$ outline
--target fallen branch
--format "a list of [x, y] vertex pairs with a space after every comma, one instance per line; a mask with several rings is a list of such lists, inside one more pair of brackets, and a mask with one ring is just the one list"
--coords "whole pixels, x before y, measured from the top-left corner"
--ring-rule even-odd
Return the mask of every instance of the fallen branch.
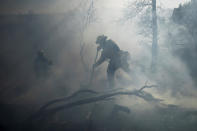
[[[149, 86], [145, 85], [147, 86], [144, 86], [138, 90], [128, 91], [121, 91], [117, 92], [109, 93], [103, 95], [97, 96], [92, 97], [83, 99], [82, 100], [78, 100], [73, 102], [67, 103], [63, 105], [48, 109], [42, 110], [40, 110], [33, 115], [26, 121], [27, 123], [32, 122], [32, 121], [43, 117], [48, 115], [53, 114], [61, 110], [71, 108], [77, 106], [91, 103], [105, 100], [110, 98], [114, 96], [123, 95], [134, 95], [140, 97], [144, 99], [144, 97], [142, 97], [142, 91], [146, 88], [158, 87], [154, 85]], [[55, 101], [51, 102], [49, 103], [55, 103]], [[69, 98], [71, 98], [75, 95], [71, 95], [73, 96]], [[78, 94], [76, 93], [78, 92], [74, 93], [74, 94]], [[90, 91], [92, 92], [93, 92], [95, 91]], [[43, 106], [46, 107], [46, 106], [47, 105]], [[89, 91], [91, 90], [87, 90]]]
[[59, 98], [53, 100], [49, 102], [40, 108], [39, 111], [41, 111], [45, 109], [53, 104], [60, 102], [61, 102], [65, 101], [63, 102], [70, 100], [72, 98], [73, 98], [82, 93], [86, 93], [97, 94], [97, 92], [95, 91], [90, 90], [86, 89], [87, 90], [80, 90], [76, 92], [75, 92], [71, 95], [67, 97]]

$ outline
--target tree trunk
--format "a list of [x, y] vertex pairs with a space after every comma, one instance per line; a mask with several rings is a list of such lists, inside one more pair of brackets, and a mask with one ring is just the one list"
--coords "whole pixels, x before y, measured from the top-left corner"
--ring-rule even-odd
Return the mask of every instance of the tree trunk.
[[158, 50], [157, 47], [158, 45], [157, 32], [158, 34], [157, 29], [157, 20], [156, 5], [156, 0], [152, 0], [152, 28], [153, 32], [152, 47], [152, 62], [151, 67], [152, 71], [156, 71], [157, 58], [157, 54]]

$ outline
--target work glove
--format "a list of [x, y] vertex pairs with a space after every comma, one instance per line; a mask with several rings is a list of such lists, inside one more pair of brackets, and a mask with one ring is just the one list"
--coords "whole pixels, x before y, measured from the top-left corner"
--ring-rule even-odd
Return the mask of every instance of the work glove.
[[101, 50], [101, 46], [98, 46], [97, 49], [97, 51], [100, 51]]

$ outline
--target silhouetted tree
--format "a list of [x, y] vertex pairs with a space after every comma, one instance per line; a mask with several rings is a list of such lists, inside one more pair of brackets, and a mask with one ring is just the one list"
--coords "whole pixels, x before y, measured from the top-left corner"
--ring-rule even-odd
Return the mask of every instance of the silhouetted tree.
[[[152, 24], [150, 25], [148, 24], [150, 23], [149, 20], [147, 24], [147, 20], [150, 18], [145, 18], [145, 20], [146, 21], [142, 22], [146, 24], [146, 26], [150, 26], [152, 29], [152, 58], [151, 67], [152, 71], [155, 71], [156, 69], [157, 58], [158, 46], [157, 48], [158, 44], [158, 33], [157, 29], [158, 31], [157, 22], [157, 17], [156, 0], [137, 0], [133, 2], [129, 2], [127, 8], [128, 8], [126, 12], [126, 19], [131, 19], [136, 16], [143, 12], [144, 10], [148, 10], [144, 12], [148, 13], [146, 12], [148, 12], [151, 5], [152, 9]], [[147, 13], [146, 15], [148, 15]], [[145, 32], [146, 34], [146, 31]]]

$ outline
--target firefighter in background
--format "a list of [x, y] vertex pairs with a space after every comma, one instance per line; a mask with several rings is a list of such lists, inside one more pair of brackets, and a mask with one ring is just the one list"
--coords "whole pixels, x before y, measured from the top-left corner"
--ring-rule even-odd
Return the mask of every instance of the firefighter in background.
[[102, 50], [101, 56], [100, 57], [98, 61], [93, 65], [93, 68], [95, 68], [102, 64], [104, 61], [109, 60], [109, 62], [107, 70], [107, 76], [110, 88], [114, 86], [114, 79], [115, 73], [117, 69], [122, 68], [126, 73], [130, 72], [128, 61], [130, 57], [129, 53], [126, 51], [122, 51], [115, 42], [109, 39], [107, 39], [107, 36], [102, 35], [97, 37], [96, 44], [98, 45], [97, 50], [98, 51]]
[[35, 58], [34, 65], [35, 63], [34, 67], [35, 71], [37, 77], [47, 77], [49, 75], [49, 71], [52, 64], [52, 61], [47, 58], [43, 50], [39, 50], [37, 53], [36, 60]]

